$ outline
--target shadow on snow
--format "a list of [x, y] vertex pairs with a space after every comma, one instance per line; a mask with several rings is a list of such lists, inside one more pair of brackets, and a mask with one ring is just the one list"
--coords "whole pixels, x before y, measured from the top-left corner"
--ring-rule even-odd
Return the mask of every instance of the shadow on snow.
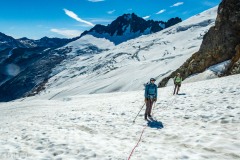
[[160, 121], [154, 120], [152, 119], [147, 121], [149, 122], [147, 123], [148, 127], [152, 128], [161, 129], [164, 127], [162, 122]]

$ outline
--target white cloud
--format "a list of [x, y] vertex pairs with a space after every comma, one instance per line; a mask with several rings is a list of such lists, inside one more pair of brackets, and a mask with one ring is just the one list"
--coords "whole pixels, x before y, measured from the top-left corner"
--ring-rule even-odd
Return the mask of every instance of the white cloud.
[[176, 3], [169, 7], [176, 7], [184, 4], [184, 2], [178, 2]]
[[83, 32], [82, 31], [76, 30], [72, 30], [58, 29], [51, 29], [50, 31], [64, 36], [68, 38], [72, 38], [74, 37], [81, 36], [79, 35]]
[[163, 9], [158, 12], [155, 14], [160, 14], [166, 11], [167, 10]]
[[101, 2], [106, 0], [87, 0], [90, 2]]
[[77, 16], [79, 15], [77, 15], [73, 12], [66, 9], [63, 9], [68, 16], [82, 23], [84, 23], [90, 26], [94, 26], [94, 24], [85, 20], [82, 19]]
[[146, 16], [141, 18], [146, 19], [150, 18], [150, 16], [149, 16]]
[[109, 14], [113, 14], [116, 10], [112, 10], [110, 11], [106, 12]]

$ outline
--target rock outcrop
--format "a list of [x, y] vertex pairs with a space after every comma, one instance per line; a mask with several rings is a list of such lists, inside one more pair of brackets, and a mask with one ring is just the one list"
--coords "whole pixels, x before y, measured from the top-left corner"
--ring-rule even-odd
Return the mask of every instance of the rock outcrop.
[[229, 75], [235, 74], [239, 74], [240, 72], [240, 44], [238, 45], [237, 45], [236, 49], [236, 53], [234, 57], [232, 58], [231, 63], [229, 67], [229, 69], [227, 73]]
[[169, 76], [165, 78], [159, 83], [158, 87], [164, 87], [167, 83], [170, 78], [174, 77], [177, 72], [181, 73], [184, 79], [193, 74], [202, 72], [209, 67], [224, 61], [232, 59], [231, 65], [229, 67], [227, 74], [234, 74], [239, 73], [240, 62], [239, 57], [240, 57], [239, 53], [240, 39], [240, 0], [223, 0], [220, 4], [218, 9], [218, 13], [216, 21], [215, 26], [211, 28], [206, 34], [203, 39], [203, 41], [199, 51], [193, 54], [180, 68], [175, 71]]

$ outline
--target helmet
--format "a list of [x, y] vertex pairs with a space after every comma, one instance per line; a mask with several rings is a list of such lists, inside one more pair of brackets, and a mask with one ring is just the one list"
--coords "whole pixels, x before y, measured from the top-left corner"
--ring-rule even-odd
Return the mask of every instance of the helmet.
[[151, 78], [150, 81], [157, 81], [153, 78]]

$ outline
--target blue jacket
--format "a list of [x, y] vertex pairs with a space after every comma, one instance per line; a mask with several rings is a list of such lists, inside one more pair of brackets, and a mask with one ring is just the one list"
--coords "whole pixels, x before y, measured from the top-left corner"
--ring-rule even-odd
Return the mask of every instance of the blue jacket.
[[150, 96], [154, 96], [152, 97], [157, 98], [157, 85], [155, 84], [149, 83], [151, 84], [147, 84], [145, 88], [145, 98], [150, 98]]

